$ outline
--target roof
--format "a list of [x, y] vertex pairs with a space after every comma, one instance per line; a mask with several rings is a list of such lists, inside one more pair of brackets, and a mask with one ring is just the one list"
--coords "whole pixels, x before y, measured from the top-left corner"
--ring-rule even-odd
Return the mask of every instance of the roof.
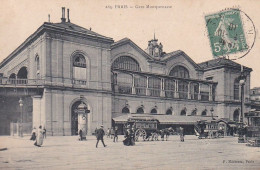
[[70, 22], [53, 23], [49, 22], [44, 22], [44, 24], [43, 24], [32, 34], [18, 47], [8, 56], [0, 63], [0, 68], [1, 68], [24, 49], [39, 36], [43, 34], [46, 30], [57, 31], [66, 33], [74, 35], [78, 35], [93, 38], [99, 38], [100, 40], [104, 40], [105, 42], [112, 43], [114, 42], [112, 38], [106, 37], [104, 36], [87, 29], [77, 25]]
[[70, 22], [66, 22], [54, 23], [46, 22], [43, 24], [47, 25], [51, 25], [57, 27], [59, 27], [65, 29], [69, 31], [75, 31], [84, 33], [90, 35], [97, 36], [107, 39], [113, 39], [102, 35], [90, 30], [80, 26], [72, 23]]
[[[204, 62], [198, 64], [201, 68], [205, 70], [210, 69], [212, 69], [222, 67], [232, 67], [239, 68], [240, 70], [241, 66], [241, 65], [231, 60], [224, 58], [219, 58], [215, 59]], [[252, 71], [252, 69], [248, 67], [245, 67], [244, 65], [244, 69], [250, 71]]]
[[113, 120], [117, 123], [127, 123], [127, 119], [129, 118], [138, 117], [143, 117], [149, 119], [153, 118], [158, 120], [160, 123], [161, 124], [166, 124], [187, 125], [192, 125], [196, 123], [197, 121], [202, 120], [212, 120], [212, 118], [211, 117], [193, 116], [185, 116], [169, 115], [155, 114], [157, 115], [145, 114], [127, 114], [120, 116], [113, 118]]

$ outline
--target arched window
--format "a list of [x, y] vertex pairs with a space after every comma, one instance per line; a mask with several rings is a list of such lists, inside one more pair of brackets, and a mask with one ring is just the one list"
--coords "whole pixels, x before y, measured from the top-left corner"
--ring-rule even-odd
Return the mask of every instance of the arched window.
[[186, 110], [184, 109], [182, 110], [180, 115], [182, 116], [186, 116]]
[[157, 109], [153, 108], [151, 111], [151, 114], [157, 114]]
[[87, 72], [86, 67], [86, 61], [85, 57], [81, 54], [75, 54], [72, 59], [73, 65], [73, 74], [74, 84], [82, 84], [82, 85], [86, 84], [86, 78], [87, 80], [86, 74], [87, 76], [86, 70]]
[[73, 66], [75, 67], [79, 67], [86, 68], [86, 61], [85, 57], [81, 54], [76, 54], [73, 58]]
[[237, 110], [239, 109], [235, 110], [233, 115], [233, 119], [235, 122], [239, 122], [239, 110]]
[[189, 73], [188, 69], [185, 68], [185, 67], [178, 65], [179, 66], [175, 66], [170, 72], [169, 75], [172, 76], [182, 78], [189, 78]]
[[144, 111], [142, 107], [139, 107], [137, 110], [138, 115], [139, 114], [143, 114], [144, 112]]
[[168, 109], [166, 112], [166, 115], [172, 115], [172, 109]]
[[130, 112], [128, 107], [125, 107], [122, 109], [122, 113], [129, 114], [127, 113], [131, 113]]
[[207, 111], [205, 110], [203, 111], [202, 111], [201, 115], [204, 116], [208, 115], [207, 114]]
[[237, 79], [235, 79], [234, 84], [234, 100], [239, 100], [239, 80]]
[[36, 71], [40, 70], [40, 62], [39, 57], [40, 56], [36, 55], [35, 60], [36, 67]]
[[118, 58], [113, 62], [112, 67], [112, 69], [120, 69], [134, 71], [141, 71], [141, 69], [138, 62], [134, 59], [132, 57], [126, 56], [122, 56]]

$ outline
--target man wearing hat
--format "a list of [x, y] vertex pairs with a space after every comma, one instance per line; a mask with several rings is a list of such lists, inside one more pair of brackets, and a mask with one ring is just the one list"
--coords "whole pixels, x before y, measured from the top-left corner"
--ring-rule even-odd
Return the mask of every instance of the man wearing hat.
[[105, 135], [104, 129], [103, 131], [103, 126], [102, 124], [98, 130], [97, 128], [96, 135], [97, 139], [96, 148], [98, 147], [99, 140], [101, 140], [103, 144], [104, 148], [105, 147], [107, 146], [104, 144], [103, 136]]

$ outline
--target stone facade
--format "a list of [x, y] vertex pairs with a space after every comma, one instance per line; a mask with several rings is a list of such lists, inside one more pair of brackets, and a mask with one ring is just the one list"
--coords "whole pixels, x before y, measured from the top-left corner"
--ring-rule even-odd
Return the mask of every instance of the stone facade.
[[[90, 111], [87, 115], [87, 134], [94, 134], [95, 128], [103, 124], [106, 129], [112, 126], [112, 118], [125, 114], [121, 111], [127, 107], [130, 113], [136, 113], [141, 106], [145, 114], [149, 114], [154, 110], [159, 114], [165, 114], [170, 110], [172, 115], [181, 115], [183, 110], [186, 116], [211, 116], [233, 120], [234, 112], [240, 108], [239, 100], [234, 100], [234, 81], [240, 74], [240, 66], [223, 59], [220, 63], [224, 61], [229, 63], [220, 64], [216, 67], [209, 66], [213, 61], [197, 64], [181, 50], [170, 53], [164, 53], [162, 44], [155, 44], [155, 49], [148, 45], [149, 52], [144, 51], [133, 42], [126, 38], [114, 43], [112, 39], [65, 21], [63, 17], [62, 23], [45, 23], [0, 64], [0, 72], [2, 76], [0, 86], [1, 100], [6, 104], [13, 95], [17, 100], [21, 98], [26, 101], [28, 97], [32, 100], [25, 103], [25, 107], [32, 108], [32, 112], [26, 111], [31, 117], [26, 122], [33, 122], [33, 126], [44, 125], [49, 135], [75, 135], [73, 128], [77, 121], [73, 115], [77, 106], [82, 101]], [[140, 67], [140, 71], [112, 67], [121, 57], [126, 57]], [[251, 68], [245, 68], [247, 79], [245, 86], [245, 99], [249, 98], [250, 76]], [[1, 122], [3, 117], [14, 112], [19, 116], [19, 107], [14, 110], [6, 108], [0, 111]], [[188, 74], [188, 77], [174, 77], [174, 73], [182, 75]], [[177, 67], [184, 70], [178, 72], [171, 72]], [[120, 84], [120, 75], [127, 81]], [[14, 101], [7, 106], [19, 104]], [[245, 105], [245, 111], [250, 110], [249, 106]], [[144, 87], [137, 83], [142, 80]], [[155, 51], [156, 55], [148, 53]], [[118, 63], [124, 64], [124, 59]], [[167, 81], [172, 81], [167, 87]], [[13, 122], [17, 120], [10, 118]], [[132, 63], [128, 64], [131, 68]]]

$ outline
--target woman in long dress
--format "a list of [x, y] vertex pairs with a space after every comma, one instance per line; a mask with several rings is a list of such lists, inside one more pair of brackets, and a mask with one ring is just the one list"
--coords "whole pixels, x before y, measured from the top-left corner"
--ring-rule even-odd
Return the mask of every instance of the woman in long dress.
[[39, 125], [39, 127], [37, 131], [36, 142], [33, 144], [36, 146], [41, 147], [41, 146], [43, 143], [43, 132], [44, 132], [41, 125], [40, 127]]

